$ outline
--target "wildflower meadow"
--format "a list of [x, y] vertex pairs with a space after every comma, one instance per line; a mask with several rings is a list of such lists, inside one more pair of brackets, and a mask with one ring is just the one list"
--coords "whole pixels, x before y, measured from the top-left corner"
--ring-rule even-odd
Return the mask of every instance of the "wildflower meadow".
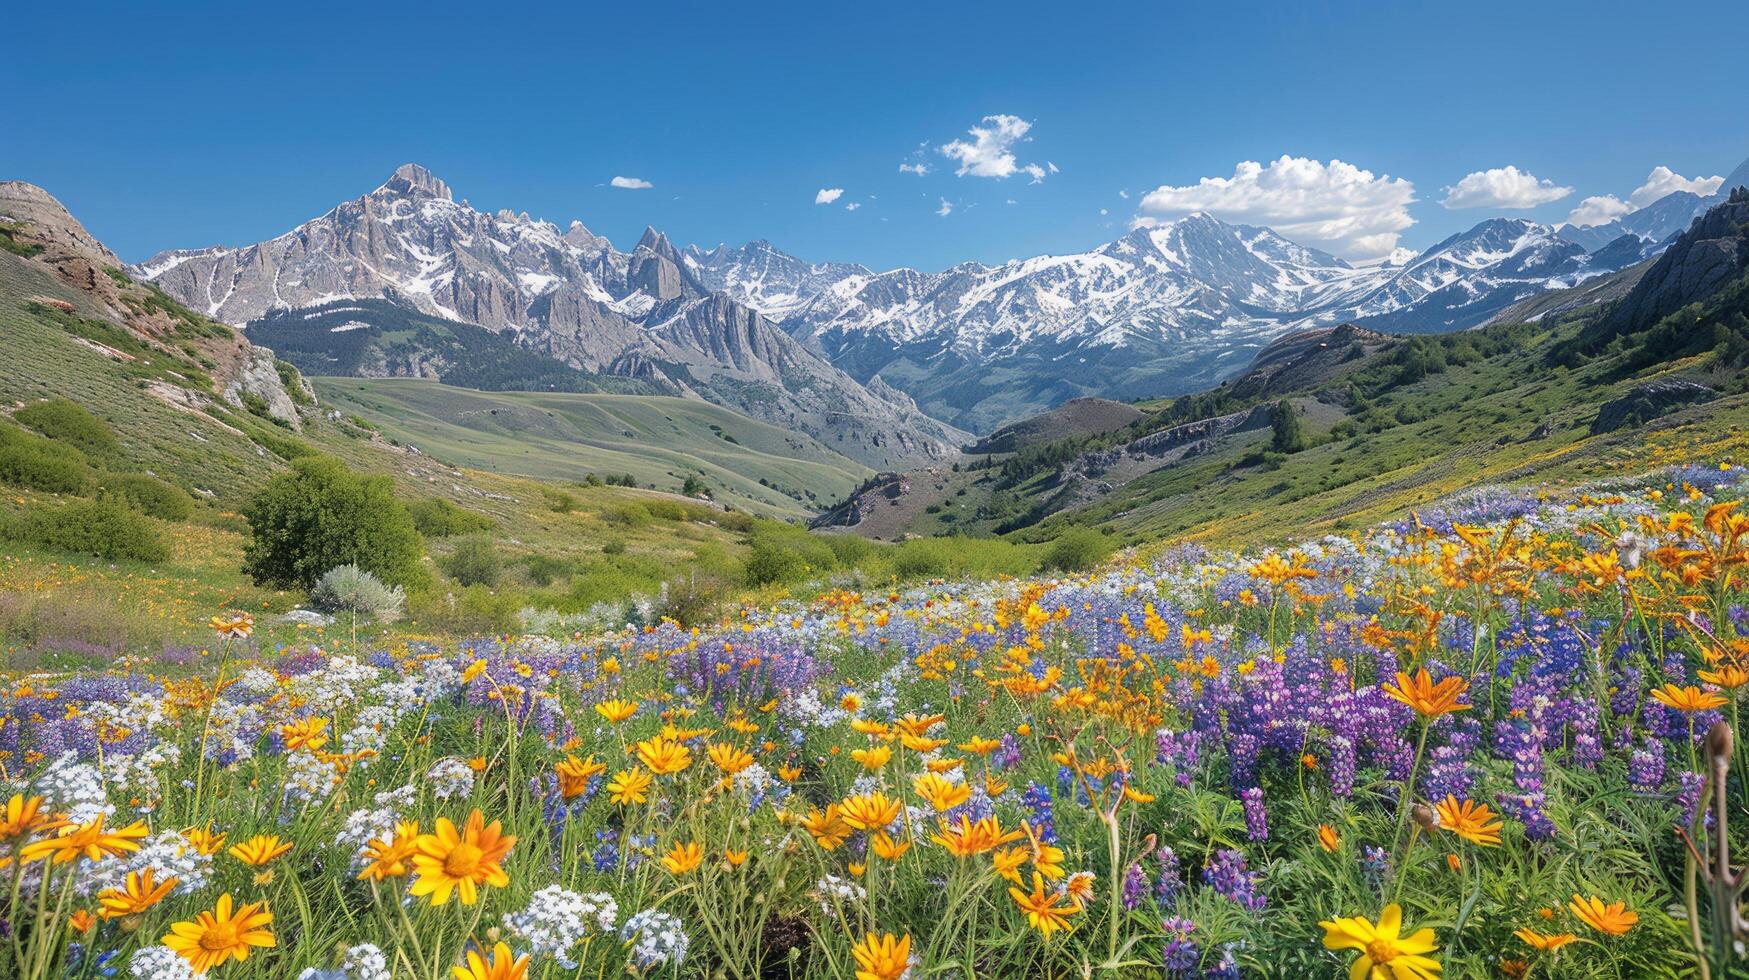
[[125, 658], [103, 672], [9, 677], [0, 693], [0, 976], [15, 978], [470, 980], [631, 976], [893, 980], [902, 977], [1730, 977], [1743, 930], [1729, 850], [1748, 794], [1737, 715], [1749, 679], [1748, 532], [1740, 470], [1713, 462], [1568, 490], [1481, 489], [1371, 532], [1237, 555], [1186, 545], [1124, 555], [1091, 574], [844, 591], [742, 611], [711, 629], [639, 622], [601, 633], [265, 648], [249, 615], [214, 610], [212, 646], [196, 670]]

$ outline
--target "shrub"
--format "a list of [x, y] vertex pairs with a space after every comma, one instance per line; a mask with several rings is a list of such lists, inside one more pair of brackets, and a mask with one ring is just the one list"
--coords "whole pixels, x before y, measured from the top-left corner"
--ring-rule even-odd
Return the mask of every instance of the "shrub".
[[160, 562], [169, 557], [169, 550], [150, 521], [136, 511], [114, 499], [79, 500], [61, 506], [33, 508], [16, 518], [6, 529], [8, 537], [66, 553], [89, 555], [108, 560], [131, 560], [145, 562]]
[[610, 512], [605, 515], [609, 521], [628, 527], [642, 527], [647, 525], [653, 520], [651, 512], [645, 505], [638, 503], [627, 503]]
[[1087, 571], [1095, 567], [1113, 551], [1113, 543], [1107, 536], [1093, 529], [1084, 527], [1073, 527], [1061, 534], [1051, 545], [1044, 558], [1043, 568], [1069, 572]]
[[875, 549], [875, 545], [867, 539], [853, 533], [821, 534], [821, 539], [833, 553], [838, 563], [842, 566], [849, 567], [859, 565], [870, 557]]
[[93, 470], [86, 464], [83, 454], [70, 446], [56, 446], [47, 439], [14, 426], [0, 424], [0, 481], [11, 485], [50, 493], [81, 494], [88, 492], [94, 480]]
[[387, 623], [399, 618], [404, 608], [406, 599], [404, 588], [388, 586], [369, 572], [355, 565], [348, 564], [334, 568], [323, 574], [311, 591], [311, 603], [319, 610], [330, 613], [347, 612], [367, 615], [379, 622]]
[[425, 580], [421, 540], [405, 507], [395, 498], [392, 480], [385, 476], [366, 477], [351, 472], [338, 460], [326, 456], [295, 460], [289, 471], [278, 475], [249, 499], [242, 511], [250, 526], [251, 540], [245, 549], [245, 570], [257, 584], [309, 588], [324, 571], [352, 563], [392, 584], [417, 585]]
[[88, 455], [103, 458], [116, 456], [120, 451], [120, 445], [110, 427], [77, 403], [64, 398], [54, 398], [26, 406], [13, 414], [16, 420], [46, 437], [71, 446]]
[[744, 575], [748, 584], [754, 586], [795, 581], [834, 567], [837, 563], [836, 555], [826, 543], [800, 530], [776, 523], [764, 523], [757, 526], [749, 538], [750, 552], [744, 563]]
[[572, 568], [571, 563], [561, 559], [542, 554], [530, 554], [524, 560], [530, 580], [536, 585], [542, 587], [550, 586], [555, 582], [570, 575]]
[[479, 585], [496, 586], [502, 573], [502, 558], [490, 539], [480, 536], [472, 536], [460, 540], [446, 563], [449, 574], [464, 586]]
[[894, 572], [900, 579], [911, 579], [940, 576], [946, 573], [950, 566], [948, 555], [938, 539], [905, 541], [895, 549], [893, 561]]
[[626, 543], [623, 539], [613, 538], [604, 542], [601, 547], [603, 555], [615, 556], [624, 554], [627, 549]]
[[408, 504], [407, 508], [417, 530], [427, 538], [441, 538], [495, 531], [497, 526], [493, 520], [485, 515], [459, 507], [447, 500], [439, 498], [424, 498]]
[[576, 497], [565, 491], [548, 488], [543, 488], [547, 508], [556, 513], [568, 513], [574, 510], [577, 505]]
[[192, 515], [195, 503], [193, 497], [179, 487], [144, 474], [110, 475], [102, 480], [101, 496], [114, 498], [149, 516], [171, 521], [186, 521]]

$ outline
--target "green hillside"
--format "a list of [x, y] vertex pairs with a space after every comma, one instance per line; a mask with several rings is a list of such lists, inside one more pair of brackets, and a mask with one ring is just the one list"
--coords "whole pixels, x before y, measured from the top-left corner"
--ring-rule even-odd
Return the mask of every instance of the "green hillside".
[[364, 379], [316, 378], [317, 392], [326, 405], [364, 418], [394, 440], [459, 466], [561, 481], [629, 474], [641, 485], [677, 490], [688, 475], [699, 475], [718, 499], [730, 500], [771, 516], [804, 517], [847, 492], [871, 471], [802, 434], [789, 432], [707, 403], [667, 396], [477, 391], [417, 379]]
[[[1582, 480], [1615, 472], [1627, 459], [1749, 456], [1749, 275], [1740, 275], [1697, 300], [1678, 297], [1665, 317], [1622, 324], [1616, 301], [1582, 305], [1530, 323], [1507, 323], [1455, 334], [1405, 337], [1341, 327], [1321, 344], [1283, 354], [1266, 351], [1252, 372], [1196, 395], [1137, 404], [1145, 416], [1114, 432], [1070, 437], [908, 475], [907, 490], [865, 506], [857, 531], [878, 538], [951, 533], [1046, 540], [1073, 526], [1094, 526], [1128, 544], [1190, 538], [1242, 542], [1354, 530], [1479, 484]], [[1303, 434], [1303, 445], [1287, 453], [1274, 443], [1273, 415], [1289, 404]], [[1559, 294], [1541, 304], [1542, 310], [1559, 310]]]

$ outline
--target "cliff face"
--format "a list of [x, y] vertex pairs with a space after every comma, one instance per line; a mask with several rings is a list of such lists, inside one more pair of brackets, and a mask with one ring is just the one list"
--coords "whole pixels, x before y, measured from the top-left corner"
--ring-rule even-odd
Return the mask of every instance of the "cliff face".
[[1679, 236], [1599, 325], [1598, 334], [1607, 336], [1648, 326], [1686, 305], [1708, 297], [1749, 268], [1749, 190], [1739, 189], [1724, 203], [1711, 209]]

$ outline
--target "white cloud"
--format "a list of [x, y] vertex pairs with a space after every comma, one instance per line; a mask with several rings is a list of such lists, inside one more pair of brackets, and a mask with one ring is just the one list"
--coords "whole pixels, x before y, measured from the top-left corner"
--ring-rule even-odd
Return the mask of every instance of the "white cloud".
[[854, 211], [861, 207], [861, 203], [852, 201], [846, 204], [844, 208], [848, 211]]
[[1098, 213], [1102, 216], [1106, 216], [1109, 214], [1109, 210], [1106, 208], [1100, 208]]
[[946, 199], [942, 198], [939, 206], [935, 213], [939, 216], [945, 217], [952, 213], [954, 205]]
[[[1032, 176], [1035, 183], [1043, 180], [1047, 170], [1036, 164], [1020, 164], [1014, 152], [1015, 145], [1026, 140], [1033, 123], [1012, 115], [998, 114], [984, 117], [979, 124], [969, 128], [970, 140], [955, 140], [937, 148], [941, 154], [959, 162], [956, 175], [1003, 179], [1023, 171]], [[1048, 172], [1057, 172], [1053, 164]]]
[[610, 182], [612, 187], [626, 189], [648, 189], [654, 187], [650, 181], [634, 177], [614, 176]]
[[1047, 161], [1046, 165], [1049, 173], [1056, 174], [1060, 172], [1059, 168], [1053, 162]]
[[1568, 217], [1566, 222], [1580, 228], [1606, 224], [1635, 210], [1634, 206], [1612, 195], [1607, 194], [1584, 198]]
[[1659, 165], [1650, 172], [1644, 182], [1624, 200], [1612, 194], [1587, 197], [1568, 215], [1567, 222], [1578, 227], [1587, 227], [1604, 224], [1650, 205], [1673, 193], [1684, 191], [1705, 197], [1716, 193], [1725, 180], [1721, 176], [1686, 178], [1676, 173], [1666, 166]]
[[910, 173], [919, 176], [923, 176], [930, 172], [930, 168], [927, 164], [919, 162], [920, 163], [901, 163], [898, 168], [900, 173]]
[[1127, 189], [1121, 189], [1117, 192], [1121, 199], [1128, 200], [1130, 196]]
[[1629, 195], [1628, 203], [1636, 209], [1645, 207], [1672, 193], [1684, 191], [1703, 197], [1710, 196], [1725, 182], [1722, 176], [1686, 178], [1661, 165], [1652, 170], [1644, 183]]
[[1018, 203], [1015, 199], [1010, 198], [1005, 200], [1005, 204], [1010, 206], [1015, 205]]
[[1381, 176], [1339, 160], [1321, 161], [1284, 155], [1266, 166], [1252, 160], [1239, 163], [1231, 178], [1205, 177], [1193, 186], [1163, 185], [1143, 195], [1135, 224], [1143, 227], [1200, 211], [1228, 220], [1266, 225], [1296, 241], [1328, 248], [1351, 258], [1364, 259], [1387, 255], [1396, 248], [1400, 233], [1415, 224], [1407, 209], [1415, 200], [1413, 183], [1405, 179]]
[[1571, 194], [1574, 188], [1559, 186], [1546, 179], [1540, 180], [1531, 174], [1509, 165], [1505, 167], [1469, 173], [1455, 185], [1447, 188], [1442, 204], [1448, 209], [1486, 208], [1497, 209], [1519, 209], [1532, 208], [1558, 200]]
[[844, 195], [844, 188], [840, 187], [821, 187], [819, 193], [814, 195], [814, 204], [830, 204]]

